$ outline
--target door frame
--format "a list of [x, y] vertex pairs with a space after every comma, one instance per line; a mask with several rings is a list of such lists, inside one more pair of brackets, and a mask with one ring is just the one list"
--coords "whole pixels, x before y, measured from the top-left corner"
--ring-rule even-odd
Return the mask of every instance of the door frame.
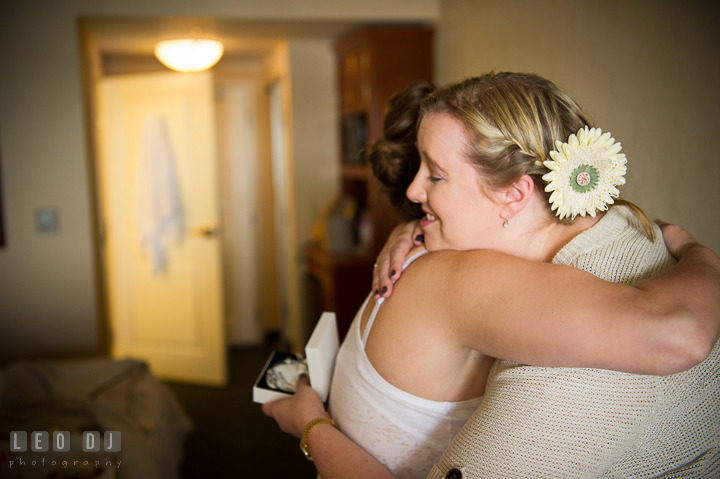
[[[80, 50], [81, 78], [85, 124], [88, 177], [88, 190], [94, 267], [95, 303], [98, 337], [98, 352], [103, 355], [110, 355], [112, 348], [112, 332], [110, 326], [110, 311], [107, 273], [103, 258], [105, 234], [102, 213], [102, 192], [99, 185], [98, 166], [99, 162], [98, 145], [96, 92], [98, 79], [103, 76], [102, 65], [102, 52], [89, 27], [80, 18], [78, 25]], [[294, 202], [290, 201], [289, 206], [291, 218], [289, 235], [285, 240], [285, 250], [291, 252], [289, 277], [290, 303], [289, 307], [291, 319], [284, 331], [281, 324], [280, 332], [290, 343], [292, 349], [300, 351], [302, 347], [302, 324], [298, 256], [296, 249], [296, 231]], [[278, 46], [267, 57], [272, 57], [271, 66], [267, 68], [264, 74], [266, 84], [279, 79], [283, 85], [283, 104], [286, 109], [285, 114], [287, 128], [284, 134], [287, 145], [292, 145], [292, 113], [291, 88], [289, 74], [289, 63], [286, 40], [280, 40]], [[286, 152], [285, 159], [289, 187], [288, 196], [294, 198], [294, 158], [291, 150]]]

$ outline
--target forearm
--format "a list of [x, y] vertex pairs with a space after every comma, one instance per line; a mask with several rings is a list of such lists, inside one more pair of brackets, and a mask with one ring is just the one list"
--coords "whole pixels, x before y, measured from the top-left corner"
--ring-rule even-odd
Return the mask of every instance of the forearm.
[[[720, 336], [720, 258], [709, 249], [695, 243], [684, 250], [679, 262], [668, 270], [639, 282], [632, 287], [605, 282], [596, 285], [595, 278], [578, 277], [575, 292], [568, 295], [572, 298], [582, 298], [583, 308], [571, 301], [556, 310], [556, 314], [566, 317], [565, 321], [551, 323], [556, 329], [553, 342], [536, 343], [545, 350], [536, 350], [539, 361], [528, 363], [549, 366], [591, 367], [638, 374], [665, 375], [679, 373], [695, 366], [707, 358]], [[573, 307], [578, 313], [572, 315]]]
[[[323, 479], [348, 479], [369, 477], [390, 479], [394, 477], [372, 456], [346, 436], [330, 423], [322, 423], [310, 429], [307, 438], [307, 449]], [[311, 422], [316, 419], [330, 417], [317, 393], [310, 388], [307, 377], [302, 377], [298, 380], [297, 391], [289, 398], [263, 404], [262, 409], [265, 414], [275, 419], [282, 430], [300, 439]]]
[[641, 305], [645, 310], [655, 314], [660, 318], [655, 332], [658, 363], [668, 362], [668, 356], [672, 358], [673, 366], [668, 364], [667, 373], [679, 372], [693, 366], [706, 358], [720, 337], [720, 258], [709, 249], [696, 243], [685, 248], [677, 265], [665, 272], [638, 283], [636, 287], [644, 293]]
[[432, 274], [426, 285], [417, 284], [418, 291], [440, 315], [449, 319], [448, 327], [455, 328], [465, 346], [491, 356], [525, 364], [555, 367], [589, 367], [641, 374], [672, 374], [688, 369], [706, 357], [720, 334], [720, 260], [709, 249], [698, 247], [688, 248], [679, 265], [634, 287], [610, 283], [588, 273], [571, 267], [531, 262], [493, 252], [439, 252], [426, 259]]
[[330, 424], [324, 424], [315, 428], [310, 435], [308, 441], [308, 448], [318, 470], [319, 475], [324, 479], [345, 479], [364, 478], [393, 479], [393, 475], [371, 455]]

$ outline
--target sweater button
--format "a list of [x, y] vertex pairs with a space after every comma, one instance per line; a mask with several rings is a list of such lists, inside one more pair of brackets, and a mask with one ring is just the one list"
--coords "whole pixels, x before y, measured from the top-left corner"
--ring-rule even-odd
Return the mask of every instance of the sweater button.
[[447, 479], [462, 479], [463, 475], [461, 471], [457, 468], [453, 468], [448, 471], [445, 477]]

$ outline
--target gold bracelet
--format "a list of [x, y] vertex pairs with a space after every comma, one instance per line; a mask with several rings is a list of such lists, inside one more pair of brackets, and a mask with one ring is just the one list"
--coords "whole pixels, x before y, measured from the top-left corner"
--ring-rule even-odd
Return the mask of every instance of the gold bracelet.
[[308, 449], [308, 438], [310, 433], [313, 429], [319, 425], [327, 423], [332, 425], [339, 430], [338, 426], [332, 419], [326, 418], [317, 418], [308, 423], [305, 427], [302, 436], [300, 443], [300, 448], [308, 460], [313, 461]]

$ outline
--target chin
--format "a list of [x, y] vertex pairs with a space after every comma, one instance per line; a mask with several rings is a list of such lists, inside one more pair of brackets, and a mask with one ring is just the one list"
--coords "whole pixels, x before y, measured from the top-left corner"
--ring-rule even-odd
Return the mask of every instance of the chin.
[[441, 242], [433, 239], [426, 236], [425, 242], [424, 244], [426, 249], [431, 252], [436, 251], [452, 249], [445, 245]]
[[427, 238], [427, 233], [425, 237], [424, 244], [425, 248], [430, 252], [437, 251], [437, 248], [434, 241], [431, 239]]

